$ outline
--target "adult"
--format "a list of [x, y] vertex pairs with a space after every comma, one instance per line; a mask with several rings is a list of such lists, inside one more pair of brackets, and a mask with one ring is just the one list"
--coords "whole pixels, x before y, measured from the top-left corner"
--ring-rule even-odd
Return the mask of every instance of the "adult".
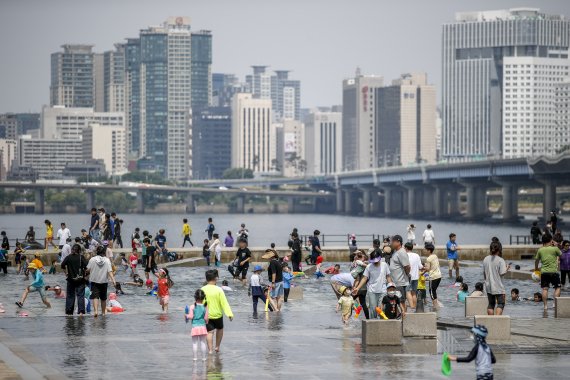
[[355, 234], [351, 234], [349, 241], [349, 254], [351, 255], [355, 254], [353, 253], [358, 250], [358, 248]]
[[235, 273], [234, 278], [238, 279], [241, 273], [241, 280], [244, 284], [246, 282], [248, 269], [249, 269], [249, 265], [251, 260], [251, 252], [248, 247], [248, 242], [244, 239], [238, 239], [238, 249], [236, 253], [235, 259], [235, 263], [237, 267]]
[[452, 232], [449, 236], [449, 240], [446, 244], [448, 263], [449, 278], [453, 278], [452, 277], [453, 268], [456, 272], [456, 278], [459, 277], [459, 261], [458, 252], [462, 249], [458, 245], [456, 241], [456, 234]]
[[506, 274], [510, 267], [507, 266], [503, 258], [499, 256], [500, 250], [499, 244], [493, 241], [490, 245], [490, 254], [483, 261], [483, 272], [488, 300], [487, 315], [502, 315], [505, 306], [506, 298], [506, 293], [505, 288], [502, 282], [502, 277]]
[[249, 232], [247, 228], [246, 227], [245, 223], [241, 223], [240, 229], [238, 231], [236, 235], [237, 239], [238, 237], [238, 242], [240, 238], [241, 239], [248, 240], [249, 234]]
[[338, 300], [342, 295], [339, 289], [343, 286], [352, 290], [355, 280], [351, 273], [345, 272], [347, 273], [339, 273], [331, 276], [330, 280], [331, 286]]
[[541, 242], [542, 231], [541, 230], [539, 226], [538, 228], [538, 222], [536, 221], [534, 221], [530, 230], [530, 236], [531, 234], [533, 244], [540, 244]]
[[109, 242], [110, 240], [111, 242], [112, 243], [115, 239], [116, 230], [115, 228], [118, 223], [118, 219], [115, 212], [114, 214], [114, 212], [110, 214], [109, 224], [110, 230]]
[[99, 231], [100, 233], [100, 218], [97, 212], [97, 208], [92, 208], [91, 211], [91, 218], [90, 222], [89, 233], [92, 237], [93, 238], [97, 240], [100, 238]]
[[367, 306], [367, 289], [364, 282], [362, 286], [358, 287], [364, 280], [363, 272], [366, 268], [368, 260], [368, 256], [364, 253], [360, 251], [356, 251], [355, 256], [350, 266], [351, 274], [354, 279], [353, 289], [358, 288], [358, 290], [352, 292], [354, 298], [358, 300], [359, 304], [363, 307], [363, 311], [367, 320], [370, 316], [369, 310]]
[[315, 229], [313, 235], [310, 240], [311, 244], [311, 254], [310, 261], [311, 259], [311, 264], [315, 264], [318, 257], [319, 256], [320, 256], [322, 252], [320, 244], [319, 235], [320, 237], [320, 231]]
[[413, 244], [411, 245], [415, 245], [415, 240], [416, 236], [415, 235], [415, 228], [416, 228], [414, 224], [411, 224], [407, 226], [407, 242]]
[[10, 248], [9, 240], [5, 231], [1, 231], [0, 234], [2, 240], [0, 244], [2, 246], [6, 245], [4, 246], [8, 247], [5, 249], [9, 250]]
[[59, 249], [62, 250], [62, 249], [65, 244], [67, 240], [67, 239], [71, 237], [71, 233], [69, 229], [63, 221], [60, 226], [61, 228], [58, 230], [57, 235], [58, 239], [59, 237]]
[[547, 309], [548, 291], [551, 284], [554, 289], [554, 298], [559, 297], [561, 292], [560, 277], [558, 272], [559, 268], [561, 252], [560, 249], [552, 244], [552, 236], [544, 234], [542, 238], [543, 245], [537, 252], [535, 259], [535, 271], [539, 271], [539, 262], [541, 265], [540, 269], [541, 275], [542, 298], [545, 310]]
[[35, 244], [37, 243], [35, 239], [35, 232], [33, 226], [30, 226], [29, 229], [26, 234], [24, 239], [26, 243], [31, 244]]
[[216, 333], [216, 338], [215, 351], [219, 352], [221, 343], [223, 336], [223, 330], [224, 326], [223, 321], [223, 313], [232, 321], [233, 319], [233, 314], [223, 290], [217, 286], [218, 275], [218, 271], [214, 269], [206, 271], [205, 275], [207, 284], [201, 288], [204, 292], [206, 296], [206, 303], [208, 307], [209, 315], [209, 319], [206, 326], [208, 332], [207, 341], [209, 352], [212, 355], [214, 346], [213, 341], [214, 333]]
[[81, 246], [75, 243], [71, 249], [71, 254], [66, 257], [61, 264], [61, 268], [66, 274], [67, 283], [66, 296], [66, 302], [65, 311], [66, 315], [73, 315], [75, 308], [75, 301], [77, 297], [77, 312], [80, 316], [85, 314], [85, 276], [87, 268], [87, 260], [81, 255]]
[[427, 224], [427, 227], [424, 231], [422, 235], [423, 243], [424, 243], [424, 247], [430, 244], [435, 246], [435, 235], [431, 224]]
[[221, 265], [221, 251], [222, 253], [221, 246], [221, 242], [220, 242], [218, 233], [214, 233], [212, 241], [210, 241], [209, 249], [209, 252], [214, 252], [215, 256], [215, 266], [218, 267]]
[[100, 305], [101, 314], [106, 315], [106, 306], [108, 282], [111, 281], [116, 288], [116, 282], [114, 277], [110, 260], [105, 256], [106, 250], [103, 246], [97, 247], [97, 255], [90, 259], [87, 265], [87, 269], [89, 276], [89, 280], [91, 283], [91, 293], [90, 298], [93, 303], [94, 317], [98, 317], [98, 309]]
[[557, 224], [558, 220], [556, 210], [552, 210], [551, 213], [549, 222], [550, 220], [551, 229], [553, 234], [556, 233], [557, 229]]
[[225, 237], [224, 244], [225, 247], [233, 247], [234, 245], [234, 239], [231, 231], [227, 231], [227, 236]]
[[441, 281], [442, 276], [439, 263], [439, 259], [435, 253], [434, 254], [435, 248], [433, 245], [428, 245], [424, 248], [427, 250], [428, 254], [426, 261], [425, 267], [428, 273], [429, 287], [429, 291], [432, 302], [435, 309], [440, 306], [437, 296], [437, 289]]
[[290, 245], [291, 253], [291, 259], [293, 270], [293, 272], [301, 272], [301, 265], [300, 265], [302, 258], [302, 244], [297, 232], [295, 231], [291, 233], [291, 247]]
[[400, 302], [402, 309], [404, 315], [406, 311], [406, 290], [410, 283], [410, 279], [409, 275], [411, 269], [408, 255], [403, 247], [403, 238], [399, 235], [394, 235], [391, 242], [393, 253], [390, 262], [390, 272], [397, 289], [400, 293]]
[[361, 288], [366, 284], [367, 288], [366, 302], [370, 314], [370, 318], [374, 319], [378, 318], [377, 307], [382, 307], [381, 304], [382, 300], [387, 293], [386, 284], [392, 281], [390, 268], [376, 252], [372, 252], [370, 256], [369, 263], [366, 267], [363, 274], [362, 279], [353, 290], [353, 295], [357, 295]]
[[123, 248], [122, 235], [121, 236], [122, 230], [123, 219], [117, 218], [116, 219], [114, 226], [114, 245], [118, 247]]
[[282, 264], [280, 263], [278, 253], [271, 249], [267, 249], [262, 257], [262, 258], [266, 259], [270, 259], [268, 270], [268, 279], [271, 284], [270, 301], [274, 311], [280, 312], [282, 305], [282, 298], [284, 295], [284, 290], [283, 277]]
[[72, 248], [70, 244], [72, 240], [71, 237], [68, 237], [65, 243], [61, 249], [61, 262], [63, 262], [67, 256], [71, 254], [72, 252]]
[[188, 223], [188, 219], [184, 217], [183, 221], [182, 232], [183, 239], [183, 243], [182, 247], [184, 247], [186, 242], [187, 242], [193, 247], [194, 245], [190, 238], [192, 233], [192, 229]]
[[410, 283], [406, 291], [406, 297], [411, 308], [415, 309], [417, 304], [417, 293], [419, 277], [420, 269], [424, 269], [423, 268], [420, 257], [417, 253], [413, 252], [413, 245], [408, 242], [403, 246], [408, 256], [410, 265]]
[[159, 229], [158, 233], [155, 237], [155, 245], [158, 253], [158, 257], [161, 262], [163, 262], [167, 261], [167, 240], [165, 234], [165, 229]]
[[566, 288], [567, 290], [566, 283], [567, 275], [570, 281], [570, 241], [564, 240], [562, 243], [561, 255], [560, 260], [561, 284], [561, 288]]
[[149, 272], [156, 273], [157, 271], [157, 267], [155, 259], [155, 255], [156, 247], [152, 246], [149, 238], [145, 238], [143, 242], [145, 253], [143, 263], [145, 267], [144, 272], [145, 270], [145, 276], [148, 281], [149, 277]]
[[496, 243], [498, 245], [499, 251], [498, 256], [501, 257], [502, 257], [503, 252], [502, 251], [502, 244], [499, 239], [499, 238], [495, 236], [491, 238], [491, 244]]

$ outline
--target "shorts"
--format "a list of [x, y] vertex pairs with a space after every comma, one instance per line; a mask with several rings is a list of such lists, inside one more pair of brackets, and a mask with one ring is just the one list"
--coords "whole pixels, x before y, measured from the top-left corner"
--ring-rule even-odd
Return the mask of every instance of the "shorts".
[[400, 303], [403, 304], [406, 302], [406, 292], [407, 286], [402, 286], [400, 287], [396, 287], [396, 290], [400, 292]]
[[488, 309], [495, 309], [495, 305], [498, 308], [504, 309], [505, 305], [505, 294], [487, 294], [488, 302]]
[[42, 300], [44, 300], [47, 298], [46, 291], [44, 287], [39, 287], [29, 286], [28, 289], [29, 292], [37, 292], [39, 293]]
[[206, 326], [208, 332], [215, 330], [221, 330], [224, 328], [223, 321], [223, 317], [220, 317], [222, 318], [214, 319], [210, 318]]
[[271, 291], [271, 298], [274, 298], [281, 297], [284, 295], [284, 291], [283, 282], [276, 282], [273, 289]]
[[542, 273], [541, 276], [541, 288], [549, 288], [551, 284], [553, 288], [560, 288], [561, 286], [560, 276], [559, 273]]
[[411, 280], [409, 285], [406, 288], [407, 292], [409, 292], [416, 293], [418, 285], [418, 280]]
[[458, 259], [448, 259], [448, 266], [450, 270], [453, 269], [458, 269], [459, 265]]
[[238, 267], [236, 268], [234, 277], [236, 278], [240, 276], [240, 272], [241, 274], [242, 279], [246, 279], [247, 274], [249, 267], [250, 266], [247, 266], [243, 267]]
[[169, 304], [169, 298], [170, 298], [167, 294], [166, 296], [162, 297], [159, 298], [159, 304], [162, 306], [164, 306]]
[[99, 299], [102, 301], [106, 301], [107, 299], [107, 293], [108, 283], [99, 283], [91, 282], [91, 294], [89, 298], [92, 300], [95, 299]]
[[155, 263], [153, 261], [150, 266], [146, 266], [144, 271], [147, 273], [151, 272], [156, 273], [157, 271], [157, 267]]
[[16, 254], [15, 257], [15, 264], [21, 264], [21, 254]]

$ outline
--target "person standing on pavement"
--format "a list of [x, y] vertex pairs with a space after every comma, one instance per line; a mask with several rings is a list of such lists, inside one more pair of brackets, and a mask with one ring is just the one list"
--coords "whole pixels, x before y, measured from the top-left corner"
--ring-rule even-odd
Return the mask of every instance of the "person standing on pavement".
[[91, 235], [93, 239], [98, 240], [100, 239], [99, 233], [100, 229], [100, 218], [97, 212], [97, 208], [92, 208], [91, 211], [91, 218], [89, 230], [90, 237]]
[[61, 262], [63, 262], [67, 256], [71, 254], [72, 250], [72, 249], [70, 244], [72, 240], [70, 236], [66, 241], [61, 250]]
[[214, 347], [214, 331], [216, 334], [215, 352], [219, 352], [222, 339], [224, 326], [223, 321], [223, 314], [225, 314], [231, 322], [233, 319], [233, 314], [224, 292], [221, 288], [217, 286], [218, 275], [218, 271], [214, 269], [211, 270], [207, 270], [205, 274], [207, 284], [201, 288], [206, 297], [206, 303], [209, 313], [209, 319], [206, 326], [208, 331], [207, 342], [209, 353], [212, 354]]
[[433, 245], [427, 245], [426, 248], [428, 255], [425, 267], [428, 272], [429, 286], [429, 291], [432, 302], [434, 308], [441, 306], [437, 296], [437, 289], [441, 281], [442, 276], [439, 263], [439, 259], [435, 253], [434, 254], [435, 248]]
[[367, 292], [366, 299], [370, 318], [374, 319], [378, 318], [378, 314], [375, 309], [378, 307], [382, 308], [382, 300], [387, 292], [387, 283], [392, 282], [390, 267], [384, 262], [379, 254], [375, 250], [371, 254], [361, 280], [352, 292], [353, 296], [357, 296], [361, 288], [365, 285], [367, 286]]
[[408, 256], [410, 265], [410, 284], [406, 290], [406, 297], [411, 308], [415, 310], [417, 303], [417, 293], [420, 271], [423, 267], [420, 257], [417, 253], [413, 252], [413, 246], [411, 243], [407, 242], [404, 246], [406, 252]]
[[188, 219], [184, 218], [183, 220], [182, 233], [183, 239], [183, 243], [182, 247], [184, 247], [186, 242], [189, 242], [190, 246], [194, 246], [193, 242], [191, 240], [192, 229], [188, 223]]
[[278, 254], [272, 249], [267, 249], [262, 257], [264, 259], [271, 259], [268, 268], [268, 277], [270, 284], [271, 289], [270, 296], [270, 302], [272, 306], [274, 311], [279, 312], [282, 306], [282, 297], [284, 296], [284, 292], [283, 275], [282, 266], [279, 260]]
[[535, 244], [540, 244], [541, 242], [542, 232], [540, 228], [539, 226], [538, 228], [538, 222], [536, 221], [534, 221], [530, 230], [530, 232], [532, 239], [532, 243]]
[[206, 229], [205, 232], [207, 232], [208, 240], [212, 240], [213, 234], [215, 230], [215, 227], [213, 223], [213, 220], [210, 216], [208, 219], [208, 224]]
[[411, 269], [408, 255], [402, 245], [404, 241], [400, 235], [393, 235], [391, 243], [394, 252], [392, 255], [390, 262], [390, 271], [392, 279], [396, 286], [398, 292], [400, 292], [400, 301], [403, 313], [405, 316], [406, 310], [406, 290], [410, 283], [410, 279], [409, 275]]
[[63, 260], [61, 264], [61, 268], [66, 274], [67, 281], [65, 315], [73, 315], [75, 308], [75, 300], [77, 297], [77, 312], [80, 316], [85, 314], [85, 278], [87, 267], [87, 262], [81, 253], [81, 246], [75, 243], [71, 249], [71, 254], [66, 257]]
[[535, 271], [539, 271], [539, 262], [541, 265], [540, 269], [541, 277], [542, 298], [544, 306], [544, 310], [547, 310], [548, 290], [551, 284], [554, 289], [554, 296], [555, 298], [560, 296], [561, 288], [559, 270], [561, 252], [559, 248], [553, 245], [552, 236], [546, 234], [542, 236], [543, 246], [538, 250], [535, 259]]
[[106, 315], [106, 304], [108, 283], [110, 279], [112, 283], [116, 288], [116, 282], [113, 274], [111, 262], [105, 255], [107, 249], [103, 246], [99, 246], [97, 249], [97, 255], [90, 259], [87, 265], [87, 269], [89, 276], [89, 280], [91, 283], [91, 294], [90, 298], [93, 302], [94, 313], [94, 317], [98, 317], [98, 308], [100, 304], [100, 309], [103, 315]]
[[449, 236], [449, 240], [446, 244], [447, 254], [448, 258], [448, 262], [449, 278], [452, 278], [452, 272], [454, 268], [456, 272], [456, 278], [460, 277], [459, 276], [459, 262], [458, 253], [461, 248], [457, 245], [456, 240], [456, 234], [452, 232]]
[[67, 240], [67, 239], [71, 237], [71, 233], [69, 229], [67, 228], [65, 223], [61, 222], [61, 228], [59, 229], [57, 233], [57, 237], [59, 238], [59, 249], [62, 250], [62, 249], [65, 244]]
[[486, 291], [489, 303], [487, 310], [487, 315], [502, 315], [505, 306], [506, 298], [506, 293], [505, 288], [502, 282], [502, 278], [511, 267], [507, 266], [503, 258], [499, 256], [500, 250], [499, 244], [496, 242], [492, 242], [490, 246], [490, 254], [483, 261], [483, 272]]
[[293, 270], [293, 272], [301, 272], [301, 266], [300, 266], [302, 258], [302, 252], [301, 241], [299, 238], [298, 233], [295, 231], [291, 233], [291, 259]]
[[560, 262], [561, 282], [561, 287], [566, 289], [566, 277], [568, 276], [570, 282], [570, 241], [565, 239], [562, 243]]
[[424, 247], [430, 244], [435, 246], [435, 235], [431, 224], [428, 224], [426, 230], [425, 229], [422, 236], [424, 244]]

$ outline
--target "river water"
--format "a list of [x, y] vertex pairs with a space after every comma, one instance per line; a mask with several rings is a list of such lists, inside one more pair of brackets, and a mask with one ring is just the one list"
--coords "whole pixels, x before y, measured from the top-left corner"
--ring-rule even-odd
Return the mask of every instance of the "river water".
[[[381, 218], [320, 214], [192, 214], [187, 216], [193, 232], [192, 239], [195, 245], [201, 246], [206, 235], [207, 219], [212, 215], [216, 230], [223, 239], [229, 229], [235, 235], [239, 229], [241, 223], [245, 223], [250, 233], [250, 246], [263, 247], [274, 241], [278, 247], [286, 245], [289, 233], [294, 227], [298, 228], [300, 234], [312, 234], [312, 230], [319, 229], [325, 236], [325, 245], [343, 245], [339, 243], [326, 244], [326, 235], [344, 235], [352, 233], [362, 236], [361, 242], [366, 245], [370, 244], [371, 234], [384, 235], [401, 234], [406, 240], [406, 226], [411, 223], [416, 225], [416, 242], [421, 242], [421, 235], [427, 223], [431, 223], [436, 236], [436, 245], [444, 244], [450, 232], [456, 232], [458, 244], [487, 244], [493, 236], [497, 236], [504, 244], [509, 244], [509, 235], [524, 235], [529, 233], [530, 226], [515, 226], [471, 223], [452, 221], [434, 221], [410, 219]], [[12, 214], [10, 215], [0, 215], [0, 230], [5, 231], [11, 240], [23, 239], [29, 226], [34, 226], [38, 240], [45, 236], [44, 219], [50, 219], [54, 226], [54, 236], [61, 222], [65, 222], [74, 236], [78, 236], [82, 228], [89, 228], [90, 214], [54, 214], [40, 215]], [[181, 232], [183, 215], [165, 214], [126, 214], [118, 216], [124, 220], [122, 228], [122, 239], [128, 247], [130, 240], [130, 236], [136, 226], [155, 234], [161, 228], [165, 228], [170, 247], [180, 247], [182, 242]]]

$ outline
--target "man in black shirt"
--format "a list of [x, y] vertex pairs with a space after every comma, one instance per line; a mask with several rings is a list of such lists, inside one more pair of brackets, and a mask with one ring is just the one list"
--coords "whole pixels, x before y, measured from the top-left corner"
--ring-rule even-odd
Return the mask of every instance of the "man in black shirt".
[[278, 254], [272, 249], [267, 249], [262, 257], [262, 258], [266, 259], [270, 259], [268, 270], [268, 278], [271, 283], [270, 301], [274, 310], [279, 311], [281, 310], [282, 302], [282, 298], [284, 294], [283, 279], [282, 264], [280, 263]]
[[235, 261], [234, 266], [237, 266], [234, 276], [234, 278], [238, 278], [241, 272], [241, 281], [245, 283], [246, 281], [246, 277], [249, 266], [251, 259], [251, 253], [247, 246], [248, 244], [246, 239], [240, 239], [238, 243], [239, 247], [236, 253], [236, 257]]
[[65, 271], [67, 275], [67, 284], [66, 305], [65, 309], [66, 315], [73, 315], [75, 307], [75, 298], [77, 297], [78, 308], [77, 310], [79, 315], [85, 315], [85, 278], [88, 260], [84, 258], [81, 252], [81, 246], [78, 244], [74, 244], [71, 250], [71, 254], [65, 257], [61, 264], [61, 269]]
[[145, 265], [145, 276], [148, 281], [149, 277], [149, 273], [151, 272], [156, 273], [157, 269], [157, 266], [155, 261], [155, 257], [156, 247], [152, 246], [151, 243], [150, 239], [146, 238], [143, 242], [146, 248], [146, 253], [144, 265]]
[[538, 221], [537, 223], [536, 221], [532, 223], [532, 228], [531, 226], [530, 232], [532, 239], [533, 244], [541, 244], [542, 231], [541, 230], [538, 226]]

